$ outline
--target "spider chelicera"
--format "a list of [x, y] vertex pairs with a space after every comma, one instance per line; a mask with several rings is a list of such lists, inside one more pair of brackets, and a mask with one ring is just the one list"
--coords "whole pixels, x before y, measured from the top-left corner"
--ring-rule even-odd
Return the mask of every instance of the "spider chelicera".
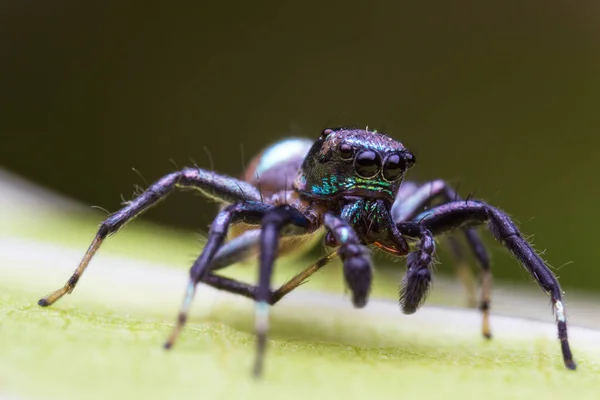
[[[176, 325], [165, 346], [170, 349], [184, 325], [199, 282], [254, 299], [257, 348], [254, 370], [256, 376], [261, 375], [266, 344], [269, 306], [274, 304], [338, 255], [342, 260], [344, 277], [355, 307], [365, 307], [369, 295], [373, 273], [370, 249], [379, 249], [397, 256], [407, 256], [407, 268], [400, 290], [400, 305], [404, 314], [414, 313], [424, 301], [432, 278], [431, 268], [435, 247], [434, 236], [457, 229], [462, 231], [480, 266], [482, 289], [479, 307], [483, 315], [483, 336], [490, 338], [489, 315], [491, 277], [488, 255], [474, 227], [485, 223], [493, 236], [503, 244], [551, 297], [565, 366], [570, 369], [576, 369], [568, 343], [566, 318], [559, 283], [551, 271], [523, 237], [515, 225], [505, 213], [481, 201], [460, 199], [451, 187], [439, 180], [422, 185], [407, 181], [401, 186], [405, 173], [415, 162], [414, 156], [399, 142], [379, 132], [366, 130], [338, 128], [324, 130], [316, 141], [305, 139], [286, 139], [271, 146], [255, 157], [241, 180], [198, 168], [188, 168], [166, 175], [103, 222], [77, 269], [62, 288], [39, 300], [40, 306], [49, 306], [74, 289], [80, 277], [105, 238], [164, 198], [175, 188], [195, 189], [223, 205], [211, 226], [205, 247], [190, 269], [190, 278]], [[276, 290], [271, 289], [271, 277], [276, 257], [311, 245], [324, 235], [326, 246], [335, 248]], [[259, 274], [256, 286], [219, 276], [215, 271], [257, 254], [259, 259]], [[459, 243], [451, 238], [455, 253], [460, 254]]]

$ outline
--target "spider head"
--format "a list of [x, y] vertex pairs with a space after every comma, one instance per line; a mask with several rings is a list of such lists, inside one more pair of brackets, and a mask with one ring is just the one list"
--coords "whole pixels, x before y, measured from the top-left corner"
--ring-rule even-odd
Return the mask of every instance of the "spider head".
[[324, 130], [320, 137], [312, 146], [302, 164], [295, 182], [295, 188], [304, 194], [315, 197], [325, 198], [342, 194], [373, 198], [381, 198], [393, 201], [405, 173], [415, 162], [415, 158], [402, 144], [379, 132], [366, 130], [340, 128]]

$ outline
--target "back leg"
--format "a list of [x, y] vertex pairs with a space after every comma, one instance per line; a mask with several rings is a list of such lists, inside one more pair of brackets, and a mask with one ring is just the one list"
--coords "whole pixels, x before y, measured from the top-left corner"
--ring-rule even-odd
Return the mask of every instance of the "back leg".
[[[392, 209], [392, 215], [396, 223], [413, 220], [419, 223], [417, 214], [439, 199], [444, 203], [462, 200], [455, 190], [443, 180], [435, 180], [419, 186], [411, 182], [407, 182], [399, 192]], [[469, 245], [481, 269], [481, 292], [479, 304], [479, 308], [482, 314], [482, 333], [485, 338], [492, 338], [489, 320], [489, 312], [491, 297], [491, 273], [489, 256], [481, 239], [474, 228], [463, 228], [462, 230]], [[456, 269], [457, 273], [468, 293], [468, 299], [474, 298], [474, 291], [473, 278], [459, 243], [455, 238], [450, 238], [450, 245], [454, 256], [457, 260]]]
[[120, 210], [112, 214], [102, 222], [95, 237], [77, 268], [64, 286], [38, 301], [39, 306], [49, 306], [68, 293], [72, 292], [81, 276], [106, 237], [117, 232], [121, 227], [153, 206], [166, 197], [176, 188], [185, 189], [195, 189], [201, 191], [205, 196], [223, 203], [230, 203], [244, 201], [261, 202], [260, 194], [254, 186], [242, 181], [210, 171], [197, 168], [188, 168], [170, 174], [153, 183], [150, 187]]
[[446, 238], [450, 252], [451, 252], [455, 261], [455, 270], [458, 277], [462, 284], [465, 288], [467, 293], [467, 304], [469, 308], [477, 308], [477, 302], [475, 294], [476, 292], [476, 288], [474, 276], [467, 261], [467, 257], [464, 251], [463, 245], [458, 238], [452, 235], [448, 235]]
[[539, 256], [522, 236], [519, 230], [506, 214], [500, 210], [480, 201], [471, 201], [458, 201], [444, 204], [427, 211], [417, 217], [421, 224], [425, 226], [435, 235], [450, 231], [460, 226], [479, 224], [486, 224], [493, 236], [503, 244], [520, 263], [524, 266], [545, 292], [551, 295], [557, 325], [558, 335], [560, 342], [565, 366], [569, 369], [576, 369], [568, 341], [566, 317], [562, 297], [562, 292], [556, 277]]

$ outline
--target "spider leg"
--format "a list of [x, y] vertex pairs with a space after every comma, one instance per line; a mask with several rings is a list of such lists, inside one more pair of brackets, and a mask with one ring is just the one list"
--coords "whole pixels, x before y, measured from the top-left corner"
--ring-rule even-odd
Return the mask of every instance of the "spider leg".
[[[223, 290], [250, 298], [255, 300], [256, 294], [256, 286], [214, 274], [214, 271], [221, 269], [233, 264], [250, 258], [258, 253], [258, 246], [260, 242], [260, 229], [253, 229], [244, 232], [239, 236], [222, 245], [215, 255], [209, 267], [209, 271], [200, 281], [219, 290]], [[308, 267], [290, 279], [277, 290], [271, 292], [269, 303], [272, 306], [288, 293], [306, 281], [309, 277], [331, 261], [337, 256], [337, 252], [333, 251], [321, 257]]]
[[309, 277], [333, 260], [338, 255], [337, 251], [332, 251], [321, 257], [304, 270], [294, 276], [273, 293], [271, 297], [271, 304], [275, 304], [283, 297], [306, 281]]
[[[302, 284], [313, 274], [326, 265], [337, 256], [337, 252], [333, 251], [321, 257], [305, 269], [293, 277], [285, 283], [278, 289], [270, 292], [269, 305], [273, 305], [280, 301], [283, 297]], [[215, 274], [209, 272], [202, 280], [202, 282], [215, 288], [244, 296], [252, 299], [256, 299], [257, 286], [249, 284]]]
[[343, 219], [331, 213], [325, 213], [323, 223], [339, 244], [338, 253], [343, 263], [344, 276], [353, 296], [352, 300], [355, 307], [361, 308], [366, 305], [371, 287], [372, 279], [372, 263], [370, 255], [370, 251], [367, 247], [362, 245], [357, 235], [352, 227]]
[[460, 240], [456, 237], [452, 235], [449, 235], [445, 238], [449, 248], [456, 262], [455, 265], [455, 271], [460, 281], [467, 291], [467, 306], [470, 308], [477, 308], [476, 291], [476, 286], [474, 276], [466, 260], [467, 258], [465, 254], [463, 246]]
[[257, 189], [248, 183], [210, 171], [197, 168], [187, 168], [180, 171], [169, 174], [154, 183], [150, 187], [120, 210], [112, 214], [101, 223], [96, 235], [77, 268], [63, 287], [55, 291], [38, 301], [39, 306], [49, 306], [68, 293], [72, 292], [81, 276], [106, 237], [111, 234], [115, 233], [128, 222], [141, 214], [164, 198], [176, 188], [195, 189], [199, 190], [206, 196], [224, 203], [229, 203], [247, 200], [257, 202], [261, 201], [260, 195]]
[[254, 366], [253, 373], [255, 377], [259, 377], [262, 373], [268, 327], [269, 303], [271, 295], [271, 278], [273, 270], [273, 266], [278, 250], [279, 239], [283, 229], [288, 226], [300, 228], [305, 231], [311, 230], [311, 221], [304, 216], [301, 212], [288, 205], [276, 207], [267, 212], [262, 219], [261, 224], [260, 251], [259, 261], [260, 261], [258, 281], [255, 300], [255, 330], [257, 337], [257, 353]]
[[435, 235], [466, 225], [478, 225], [487, 223], [488, 228], [495, 238], [503, 243], [512, 254], [529, 272], [542, 289], [551, 296], [564, 363], [568, 369], [576, 369], [568, 341], [567, 325], [561, 289], [556, 277], [539, 256], [522, 236], [519, 230], [507, 215], [500, 210], [480, 201], [458, 201], [441, 205], [426, 212], [417, 217], [421, 225], [425, 226]]
[[190, 277], [184, 299], [179, 312], [177, 323], [165, 345], [165, 348], [171, 348], [173, 344], [186, 322], [188, 312], [195, 294], [197, 284], [207, 273], [215, 255], [225, 239], [230, 224], [237, 222], [243, 222], [253, 224], [258, 224], [262, 218], [273, 206], [267, 205], [263, 203], [246, 201], [246, 202], [234, 203], [222, 209], [212, 223], [207, 241], [200, 255], [196, 260], [190, 270]]
[[[272, 211], [280, 209], [262, 203], [246, 202], [231, 205], [224, 208], [215, 219], [209, 233], [209, 237], [202, 253], [191, 268], [187, 292], [182, 305], [176, 326], [165, 345], [167, 349], [171, 348], [186, 322], [188, 312], [195, 294], [197, 282], [203, 282], [219, 289], [246, 296], [258, 300], [257, 293], [258, 287], [214, 274], [212, 271], [223, 268], [256, 254], [256, 248], [260, 243], [262, 235], [261, 229], [253, 229], [245, 232], [223, 245], [229, 226], [235, 222], [243, 222], [253, 224], [257, 224]], [[324, 256], [281, 288], [276, 292], [269, 291], [268, 303], [273, 304], [295, 287], [289, 287], [301, 276], [305, 279], [330, 261], [334, 257]], [[303, 233], [305, 223], [299, 211], [294, 210], [292, 217], [297, 218], [293, 221], [301, 227], [300, 231], [288, 229], [283, 235], [292, 236], [297, 233]], [[297, 287], [301, 281], [296, 283]]]
[[433, 254], [435, 250], [435, 242], [430, 231], [425, 227], [413, 222], [397, 223], [397, 227], [401, 234], [420, 239], [416, 250], [407, 255], [407, 271], [403, 278], [403, 282], [400, 289], [400, 303], [402, 310], [405, 314], [411, 314], [415, 312], [424, 301], [429, 290], [432, 277], [430, 267], [433, 260]]
[[[211, 263], [210, 270], [213, 271], [219, 270], [235, 263], [247, 260], [258, 255], [259, 251], [260, 235], [260, 229], [251, 229], [245, 231], [227, 242], [220, 248]], [[301, 236], [296, 236], [297, 240], [292, 241], [292, 246], [284, 244], [280, 246], [280, 250], [289, 253], [289, 248], [294, 246], [299, 243], [301, 250], [305, 250], [307, 245], [312, 246], [311, 242], [313, 237], [320, 237], [320, 233], [312, 233], [307, 236], [301, 233]], [[286, 238], [294, 238], [293, 231], [291, 235], [285, 234]]]
[[225, 268], [235, 263], [250, 259], [252, 257], [258, 255], [258, 248], [260, 241], [260, 229], [252, 229], [244, 232], [240, 235], [230, 240], [221, 246], [215, 255], [209, 268], [211, 272]]
[[[411, 220], [418, 221], [417, 213], [427, 207], [437, 198], [441, 198], [445, 203], [462, 200], [451, 186], [443, 180], [435, 180], [418, 187], [410, 181], [403, 191], [399, 191], [396, 201], [392, 209], [392, 214], [396, 222]], [[462, 230], [469, 245], [481, 269], [481, 294], [479, 308], [482, 313], [482, 333], [485, 338], [491, 338], [491, 332], [489, 322], [489, 312], [491, 297], [491, 280], [490, 258], [480, 237], [476, 230], [472, 228], [463, 228]], [[469, 299], [474, 297], [473, 277], [467, 264], [459, 242], [454, 237], [449, 237], [450, 248], [458, 262], [456, 266], [456, 271], [463, 284], [467, 289]]]

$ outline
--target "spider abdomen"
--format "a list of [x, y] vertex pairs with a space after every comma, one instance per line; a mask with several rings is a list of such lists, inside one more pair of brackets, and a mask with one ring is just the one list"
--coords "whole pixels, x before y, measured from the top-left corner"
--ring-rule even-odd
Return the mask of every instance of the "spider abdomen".
[[249, 165], [243, 175], [243, 180], [256, 186], [264, 197], [269, 197], [275, 193], [282, 191], [290, 190], [304, 159], [314, 142], [313, 140], [302, 138], [289, 138], [277, 142], [267, 147], [252, 159]]

